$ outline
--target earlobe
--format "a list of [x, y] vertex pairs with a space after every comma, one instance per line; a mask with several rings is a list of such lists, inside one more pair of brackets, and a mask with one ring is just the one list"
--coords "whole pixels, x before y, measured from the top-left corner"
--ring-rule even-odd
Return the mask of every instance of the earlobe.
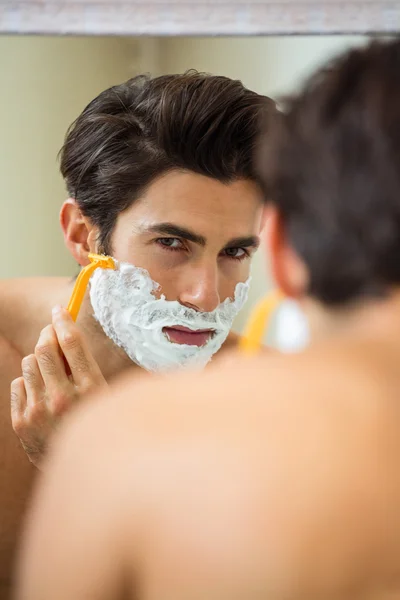
[[63, 233], [66, 246], [76, 261], [82, 266], [88, 265], [89, 261], [88, 254], [95, 249], [91, 247], [93, 244], [93, 227], [87, 218], [83, 216], [81, 211], [76, 201], [70, 198], [64, 202], [60, 212], [60, 223]]

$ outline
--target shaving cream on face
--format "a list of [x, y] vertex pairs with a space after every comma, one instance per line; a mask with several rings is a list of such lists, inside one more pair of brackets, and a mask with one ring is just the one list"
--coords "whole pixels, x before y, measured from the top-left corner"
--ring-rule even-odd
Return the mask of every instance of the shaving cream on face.
[[[126, 263], [119, 263], [117, 270], [97, 269], [91, 278], [90, 297], [95, 317], [108, 337], [117, 345], [123, 349], [133, 362], [149, 371], [164, 371], [188, 367], [203, 368], [220, 348], [228, 335], [234, 319], [247, 300], [249, 283], [237, 283], [233, 299], [227, 299], [211, 312], [198, 312], [182, 305], [177, 301], [167, 301], [163, 295], [159, 299], [154, 295], [161, 287], [153, 281], [147, 271]], [[201, 347], [171, 342], [162, 328], [175, 326], [185, 327], [195, 331], [212, 329], [214, 332], [206, 344]]]

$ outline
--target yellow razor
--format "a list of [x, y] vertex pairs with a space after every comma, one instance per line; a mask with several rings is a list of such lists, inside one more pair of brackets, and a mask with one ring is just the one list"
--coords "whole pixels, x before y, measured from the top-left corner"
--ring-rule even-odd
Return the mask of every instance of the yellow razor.
[[113, 258], [109, 256], [90, 253], [89, 256], [90, 263], [82, 269], [75, 283], [67, 309], [74, 321], [77, 319], [89, 281], [93, 273], [97, 268], [110, 269], [116, 269], [116, 263]]
[[258, 303], [251, 315], [243, 335], [240, 339], [239, 344], [239, 350], [245, 354], [250, 355], [257, 353], [262, 345], [262, 340], [265, 330], [269, 324], [273, 314], [277, 307], [283, 299], [282, 295], [278, 290], [274, 290]]

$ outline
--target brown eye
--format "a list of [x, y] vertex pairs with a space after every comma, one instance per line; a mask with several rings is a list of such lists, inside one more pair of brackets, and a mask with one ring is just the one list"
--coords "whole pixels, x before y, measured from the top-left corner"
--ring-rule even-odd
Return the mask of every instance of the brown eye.
[[177, 238], [160, 238], [156, 240], [157, 243], [167, 248], [174, 249], [178, 249], [182, 247], [182, 245], [181, 241]]
[[248, 255], [245, 249], [241, 248], [228, 248], [224, 251], [227, 257], [239, 259], [243, 258]]

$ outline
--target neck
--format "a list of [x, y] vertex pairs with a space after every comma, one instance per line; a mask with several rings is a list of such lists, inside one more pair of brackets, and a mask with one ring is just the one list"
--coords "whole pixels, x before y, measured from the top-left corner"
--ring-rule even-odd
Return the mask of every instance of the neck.
[[124, 351], [105, 335], [104, 331], [94, 317], [88, 294], [86, 295], [77, 320], [79, 326], [82, 330], [89, 345], [89, 347], [104, 376], [107, 381], [129, 368], [133, 368], [140, 369], [137, 365], [131, 361]]
[[302, 304], [309, 323], [312, 343], [339, 337], [377, 338], [400, 341], [400, 290], [397, 289], [384, 299], [369, 299], [355, 303], [348, 307], [336, 309], [326, 309], [321, 304], [309, 299]]

